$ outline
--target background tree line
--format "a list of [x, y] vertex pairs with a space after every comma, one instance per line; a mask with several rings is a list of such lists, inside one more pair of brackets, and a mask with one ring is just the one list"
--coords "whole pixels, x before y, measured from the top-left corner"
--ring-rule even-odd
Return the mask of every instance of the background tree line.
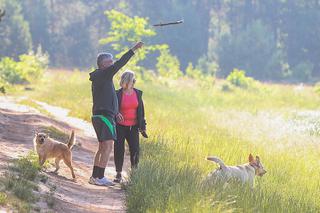
[[[319, 1], [293, 0], [248, 0], [244, 1], [234, 0], [165, 0], [161, 1], [151, 0], [123, 0], [119, 1], [103, 0], [71, 0], [67, 1], [59, 0], [0, 0], [0, 9], [5, 9], [7, 13], [0, 24], [0, 57], [8, 56], [15, 58], [22, 54], [40, 47], [50, 55], [50, 66], [87, 68], [93, 66], [97, 53], [102, 50], [109, 50], [116, 54], [110, 43], [98, 43], [101, 39], [106, 38], [111, 25], [104, 12], [115, 9], [131, 17], [137, 16], [148, 17], [149, 24], [175, 20], [184, 19], [185, 23], [181, 25], [154, 29], [157, 35], [146, 39], [146, 44], [168, 44], [170, 51], [180, 62], [182, 70], [186, 70], [190, 62], [204, 74], [215, 74], [220, 77], [225, 77], [235, 68], [245, 70], [248, 76], [261, 80], [282, 80], [311, 81], [319, 78], [320, 74], [320, 18]], [[143, 66], [156, 69], [156, 65], [151, 54], [149, 60], [145, 60]]]

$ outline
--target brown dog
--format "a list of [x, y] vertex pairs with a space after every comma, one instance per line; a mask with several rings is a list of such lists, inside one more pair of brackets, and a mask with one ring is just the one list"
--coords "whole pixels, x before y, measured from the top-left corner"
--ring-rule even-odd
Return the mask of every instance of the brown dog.
[[75, 142], [75, 138], [74, 131], [72, 131], [72, 132], [69, 139], [67, 144], [62, 143], [55, 140], [49, 137], [47, 134], [43, 133], [36, 133], [33, 141], [34, 143], [35, 149], [39, 157], [39, 160], [40, 166], [44, 166], [43, 165], [47, 159], [51, 158], [55, 158], [55, 160], [56, 170], [53, 172], [58, 172], [59, 168], [60, 168], [59, 163], [62, 159], [66, 165], [70, 168], [72, 175], [73, 179], [75, 179], [75, 176], [74, 171], [72, 165], [72, 155], [71, 150]]

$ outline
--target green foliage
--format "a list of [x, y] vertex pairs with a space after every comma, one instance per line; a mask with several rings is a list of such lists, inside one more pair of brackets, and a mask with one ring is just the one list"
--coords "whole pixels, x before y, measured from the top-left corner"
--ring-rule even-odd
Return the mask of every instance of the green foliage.
[[221, 90], [224, 92], [228, 92], [232, 91], [233, 87], [232, 89], [232, 84], [228, 82], [224, 82], [222, 85]]
[[142, 18], [136, 16], [132, 18], [120, 12], [115, 10], [107, 11], [105, 13], [108, 19], [111, 23], [110, 31], [108, 33], [108, 37], [99, 41], [103, 44], [110, 43], [114, 50], [119, 51], [123, 51], [125, 47], [127, 47], [133, 43], [141, 40], [144, 38], [153, 36], [156, 34], [155, 31], [148, 27], [148, 19]]
[[204, 55], [205, 56], [200, 57], [197, 64], [196, 68], [200, 70], [201, 70], [202, 73], [206, 75], [216, 76], [216, 73], [219, 67], [218, 63], [214, 61], [208, 59], [208, 57]]
[[[208, 0], [190, 1], [164, 1], [136, 0], [132, 1], [126, 0], [106, 4], [102, 1], [75, 1], [23, 0], [0, 0], [0, 8], [5, 8], [7, 13], [2, 19], [0, 26], [0, 57], [16, 57], [40, 45], [51, 55], [51, 64], [55, 66], [81, 67], [91, 67], [94, 63], [97, 52], [103, 49], [112, 49], [123, 54], [124, 48], [119, 47], [129, 47], [138, 38], [142, 38], [148, 44], [168, 44], [173, 55], [177, 56], [180, 62], [181, 69], [185, 70], [190, 61], [195, 65], [199, 61], [196, 67], [206, 74], [215, 75], [215, 71], [220, 68], [218, 74], [224, 77], [228, 75], [235, 66], [247, 71], [247, 75], [262, 80], [281, 80], [310, 81], [315, 77], [319, 77], [320, 63], [319, 59], [320, 42], [317, 29], [320, 17], [319, 3], [315, 1], [286, 1], [282, 0], [262, 1], [219, 1], [213, 4]], [[155, 53], [147, 44], [145, 49], [137, 54], [131, 62], [132, 70], [135, 64], [140, 69], [144, 67], [155, 69]], [[152, 28], [148, 21], [155, 23], [181, 19], [185, 20], [184, 24], [159, 28]], [[116, 25], [112, 25], [112, 20], [107, 20], [101, 11], [107, 11], [108, 16], [113, 19]], [[97, 42], [100, 38], [106, 37], [105, 33], [110, 28], [107, 39], [102, 39], [104, 45]], [[287, 75], [282, 68], [287, 64], [291, 69]], [[307, 65], [309, 71], [296, 71]], [[114, 8], [124, 13], [111, 12]], [[150, 19], [140, 19], [134, 15]], [[168, 9], [172, 7], [176, 10]]]
[[[112, 49], [119, 52], [116, 57], [118, 58], [128, 50], [132, 45], [138, 41], [144, 41], [146, 38], [151, 37], [156, 35], [155, 31], [149, 27], [148, 19], [136, 16], [132, 18], [120, 12], [115, 10], [113, 10], [104, 12], [111, 24], [110, 30], [108, 33], [106, 38], [100, 40], [100, 44], [111, 44]], [[144, 60], [149, 53], [156, 50], [160, 46], [154, 45], [145, 45], [144, 47], [135, 53], [135, 57], [128, 63], [128, 67], [129, 67], [135, 70], [141, 70], [141, 67], [138, 66], [138, 63]]]
[[181, 68], [184, 70], [187, 66], [189, 62], [196, 64], [199, 57], [206, 53], [207, 49], [209, 32], [208, 31], [210, 16], [210, 12], [215, 4], [210, 1], [205, 0], [193, 1], [181, 1], [183, 0], [168, 1], [134, 0], [136, 1], [127, 1], [130, 9], [130, 14], [137, 14], [143, 17], [149, 17], [152, 24], [157, 24], [155, 23], [184, 19], [184, 24], [173, 26], [168, 26], [160, 28], [155, 28], [158, 34], [152, 40], [156, 43], [164, 43], [168, 44], [173, 55], [176, 55], [181, 63]]
[[47, 67], [48, 59], [47, 55], [43, 55], [43, 54], [39, 52], [35, 54], [34, 53], [24, 54], [19, 56], [19, 61], [15, 61], [11, 58], [7, 57], [3, 58], [0, 62], [0, 79], [11, 84], [21, 84], [28, 83], [39, 80], [42, 76], [44, 71]]
[[320, 82], [316, 83], [316, 85], [314, 86], [314, 90], [319, 96], [320, 94]]
[[158, 71], [161, 76], [176, 79], [182, 76], [182, 73], [180, 69], [180, 63], [177, 57], [172, 55], [171, 54], [169, 48], [164, 48], [160, 50], [160, 55], [157, 59], [157, 62], [156, 67]]
[[[38, 187], [36, 184], [36, 179], [38, 175], [40, 168], [38, 162], [38, 158], [37, 154], [31, 151], [25, 156], [13, 161], [13, 162], [9, 167], [9, 171], [5, 173], [5, 176], [0, 180], [4, 183], [6, 190], [12, 191], [15, 196], [25, 202], [30, 203], [34, 202], [37, 199], [33, 192], [38, 191]], [[30, 206], [26, 204], [24, 206], [29, 208]]]
[[188, 65], [188, 66], [185, 71], [185, 74], [189, 77], [195, 79], [200, 79], [202, 76], [201, 70], [198, 69], [193, 67], [192, 63], [190, 62]]
[[34, 152], [30, 152], [25, 156], [20, 158], [13, 163], [12, 169], [17, 172], [25, 179], [32, 181], [36, 178], [40, 169], [40, 166], [38, 161], [38, 157], [36, 153]]
[[[281, 125], [282, 115], [286, 117], [291, 110], [301, 113], [310, 112], [316, 112], [319, 108], [320, 98], [307, 85], [300, 93], [296, 93], [294, 86], [286, 85], [265, 84], [266, 90], [253, 90], [235, 89], [229, 93], [224, 92], [219, 88], [204, 89], [197, 86], [196, 81], [181, 78], [169, 87], [160, 83], [158, 78], [151, 82], [145, 82], [137, 81], [137, 88], [143, 89], [147, 120], [152, 124], [147, 127], [150, 136], [148, 140], [141, 141], [141, 160], [137, 170], [132, 170], [126, 192], [126, 212], [201, 212], [250, 212], [254, 211], [269, 212], [319, 212], [320, 207], [319, 174], [317, 165], [319, 154], [314, 148], [314, 144], [310, 143], [314, 138], [297, 132], [290, 121], [289, 128], [279, 128], [275, 130], [273, 125]], [[92, 101], [87, 73], [54, 72], [48, 73], [42, 84], [38, 84], [36, 91], [28, 91], [30, 98], [45, 101], [50, 104], [69, 108], [72, 115], [90, 120], [91, 111], [89, 107], [79, 107], [79, 105], [90, 105]], [[251, 152], [260, 156], [268, 173], [262, 178], [256, 177], [255, 188], [251, 190], [244, 190], [240, 187], [233, 190], [226, 189], [222, 192], [213, 187], [202, 188], [200, 182], [217, 166], [203, 159], [208, 155], [219, 155], [227, 165], [237, 165], [247, 162], [247, 155]], [[284, 134], [283, 140], [278, 138], [279, 134]], [[294, 151], [287, 151], [294, 146]], [[62, 80], [67, 77], [68, 82]], [[295, 133], [300, 134], [297, 139]], [[267, 129], [265, 134], [263, 126]], [[273, 159], [277, 159], [276, 165]]]
[[22, 13], [22, 9], [20, 1], [16, 0], [0, 0], [0, 8], [1, 8], [6, 10], [6, 14], [3, 18], [0, 25], [0, 57], [5, 55], [6, 56], [16, 56], [22, 54], [31, 50], [32, 45], [32, 41], [28, 22], [24, 18]]
[[[111, 24], [110, 30], [108, 33], [108, 37], [100, 40], [100, 44], [110, 44], [113, 50], [120, 52], [117, 55], [118, 58], [132, 46], [135, 42], [140, 41], [145, 41], [148, 37], [152, 37], [156, 35], [156, 33], [153, 29], [149, 27], [148, 19], [136, 16], [132, 18], [120, 12], [115, 10], [105, 12]], [[147, 55], [156, 51], [160, 51], [160, 55], [157, 59], [158, 62], [156, 66], [160, 74], [164, 76], [170, 76], [176, 78], [182, 75], [180, 68], [180, 63], [177, 57], [171, 55], [170, 53], [169, 46], [164, 44], [160, 45], [161, 44], [149, 45], [144, 46], [143, 48], [136, 52], [134, 57], [128, 63], [127, 67], [136, 71], [142, 71], [142, 67], [137, 64], [143, 61]]]
[[292, 68], [289, 77], [290, 75], [291, 79], [299, 81], [306, 82], [310, 80], [311, 80], [312, 72], [314, 66], [311, 62], [307, 61], [308, 62], [302, 62], [298, 64]]
[[253, 78], [249, 77], [247, 77], [245, 72], [246, 71], [242, 70], [235, 69], [228, 75], [227, 80], [228, 81], [232, 84], [238, 87], [246, 89], [252, 87], [254, 87], [253, 86], [255, 82]]
[[7, 201], [7, 197], [6, 193], [2, 192], [0, 192], [0, 205], [4, 205]]
[[244, 30], [238, 33], [224, 35], [218, 43], [218, 47], [219, 63], [221, 71], [220, 75], [224, 76], [228, 75], [230, 71], [235, 67], [240, 67], [240, 68], [248, 71], [247, 74], [257, 79], [282, 79], [281, 61], [282, 59], [280, 49], [277, 48], [277, 42], [275, 36], [269, 33], [269, 29], [260, 21], [254, 21], [247, 26]]

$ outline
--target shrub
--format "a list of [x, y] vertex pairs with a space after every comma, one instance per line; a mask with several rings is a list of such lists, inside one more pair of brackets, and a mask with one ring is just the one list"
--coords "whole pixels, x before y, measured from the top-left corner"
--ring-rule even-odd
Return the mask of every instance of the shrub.
[[40, 166], [38, 162], [38, 157], [36, 153], [34, 152], [29, 152], [27, 156], [21, 158], [16, 160], [13, 165], [12, 169], [16, 171], [24, 178], [32, 181], [36, 178], [41, 167]]
[[245, 71], [236, 69], [234, 69], [229, 75], [227, 78], [227, 82], [228, 81], [232, 84], [238, 87], [244, 88], [246, 89], [254, 86], [255, 80], [253, 78], [245, 76]]
[[229, 82], [225, 82], [225, 84], [224, 82], [221, 88], [222, 91], [224, 92], [228, 92], [232, 91], [232, 86]]
[[208, 58], [208, 57], [204, 55], [205, 56], [200, 57], [197, 64], [196, 68], [200, 70], [201, 70], [202, 73], [206, 75], [216, 76], [217, 71], [219, 67], [218, 63], [217, 62], [213, 60]]
[[189, 66], [185, 69], [187, 70], [185, 71], [187, 76], [194, 79], [200, 79], [202, 76], [201, 70], [197, 68], [194, 68], [191, 62], [187, 65]]
[[48, 56], [42, 54], [39, 50], [36, 54], [32, 53], [20, 55], [19, 57], [19, 61], [16, 61], [11, 58], [7, 57], [3, 58], [0, 62], [0, 82], [3, 81], [7, 82], [11, 84], [23, 84], [32, 82], [38, 80], [42, 75], [48, 64]]
[[171, 54], [168, 48], [165, 48], [160, 50], [160, 55], [157, 59], [157, 63], [156, 66], [160, 75], [164, 77], [168, 77], [176, 79], [177, 78], [182, 76], [182, 73], [180, 69], [180, 63], [177, 57], [172, 55]]

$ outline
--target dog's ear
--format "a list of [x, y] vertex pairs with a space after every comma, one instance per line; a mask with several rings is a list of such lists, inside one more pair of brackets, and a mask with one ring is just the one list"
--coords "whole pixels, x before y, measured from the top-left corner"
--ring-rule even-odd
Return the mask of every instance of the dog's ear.
[[256, 160], [258, 164], [260, 161], [260, 160], [259, 156], [256, 156]]
[[250, 152], [249, 157], [249, 162], [252, 163], [254, 162], [254, 158], [252, 154]]
[[38, 136], [38, 131], [36, 129], [34, 132], [35, 137], [36, 136]]

